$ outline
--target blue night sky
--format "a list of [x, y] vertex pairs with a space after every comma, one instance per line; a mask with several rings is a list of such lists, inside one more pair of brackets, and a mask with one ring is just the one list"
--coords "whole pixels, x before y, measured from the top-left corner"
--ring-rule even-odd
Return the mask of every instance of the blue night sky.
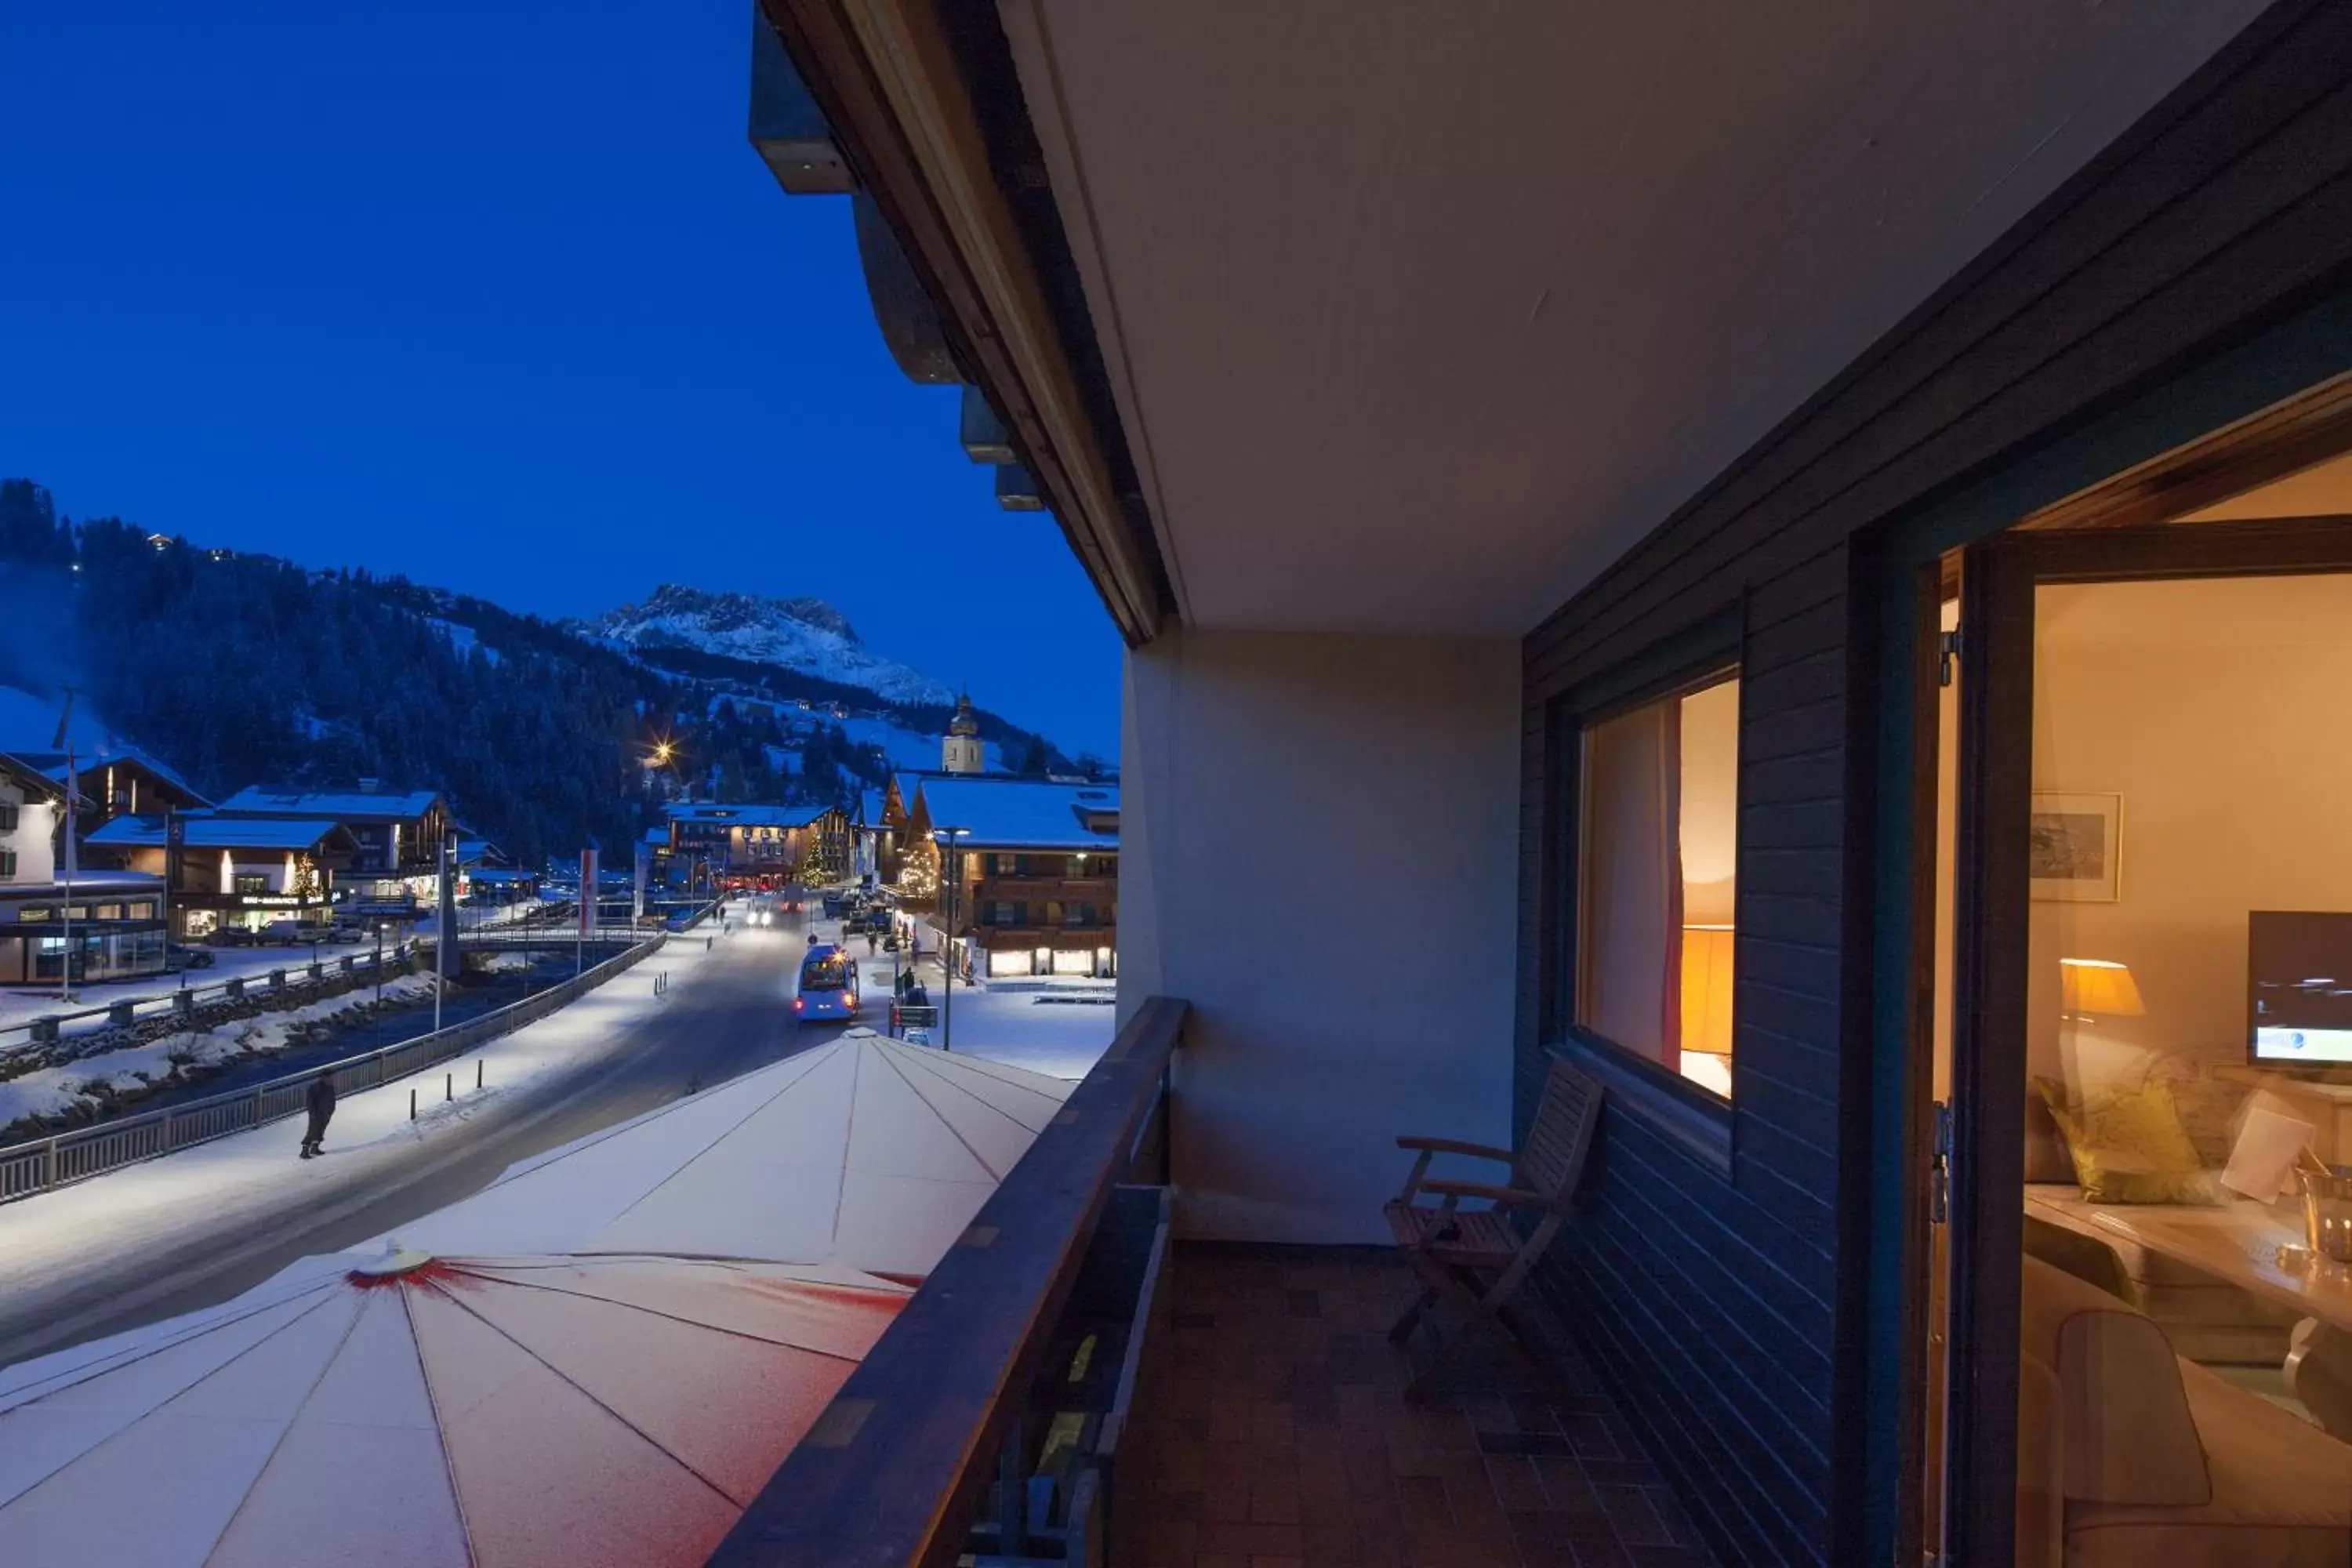
[[872, 324], [844, 199], [785, 197], [745, 141], [750, 11], [742, 0], [677, 7], [597, 0], [554, 9], [433, 0], [393, 7], [281, 3], [208, 6], [124, 2], [11, 7], [0, 49], [0, 473], [35, 478], [75, 517], [113, 514], [200, 542], [406, 574], [551, 616], [640, 600], [657, 582], [829, 599], [878, 651], [914, 663], [1071, 749], [1117, 754], [1118, 636], [1049, 518], [1001, 512], [956, 442], [954, 392], [905, 382]]

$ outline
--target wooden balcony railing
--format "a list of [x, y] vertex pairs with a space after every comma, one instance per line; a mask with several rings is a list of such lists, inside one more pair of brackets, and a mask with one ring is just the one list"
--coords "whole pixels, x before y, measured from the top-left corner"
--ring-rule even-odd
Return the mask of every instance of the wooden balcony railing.
[[1011, 1173], [709, 1560], [713, 1568], [943, 1568], [965, 1553], [1007, 1435], [1018, 1426], [1115, 1188], [1124, 1182], [1166, 1182], [1165, 1090], [1169, 1068], [1190, 1009], [1181, 999], [1150, 999]]

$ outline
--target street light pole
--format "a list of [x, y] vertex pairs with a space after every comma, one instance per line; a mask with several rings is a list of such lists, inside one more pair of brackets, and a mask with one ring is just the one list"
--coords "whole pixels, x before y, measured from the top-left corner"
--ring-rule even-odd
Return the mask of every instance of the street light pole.
[[951, 826], [936, 829], [934, 837], [946, 839], [941, 873], [941, 897], [947, 915], [941, 955], [943, 977], [943, 1003], [941, 1014], [941, 1051], [951, 1052], [951, 1008], [954, 976], [956, 933], [956, 913], [961, 877], [960, 853], [954, 846], [957, 838], [971, 831], [966, 827]]

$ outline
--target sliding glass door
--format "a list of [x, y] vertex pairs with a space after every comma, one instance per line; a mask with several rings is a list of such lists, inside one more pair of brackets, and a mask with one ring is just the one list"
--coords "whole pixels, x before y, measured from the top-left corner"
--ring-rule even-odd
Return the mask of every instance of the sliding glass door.
[[[1949, 944], [1937, 951], [1933, 1081], [1949, 1113], [1949, 1161], [1927, 1250], [1930, 1369], [1947, 1373], [1929, 1410], [1924, 1541], [1952, 1563], [2044, 1566], [2150, 1562], [2352, 1564], [2352, 1263], [2313, 1251], [2305, 1225], [2352, 1186], [2330, 1168], [2352, 1168], [2352, 464], [2324, 465], [2158, 524], [2010, 532], [1966, 551], [1944, 720], [1958, 745], [1938, 800], [1937, 903], [1948, 882]], [[2343, 515], [2274, 516], [2287, 497], [2320, 498], [2343, 486]]]

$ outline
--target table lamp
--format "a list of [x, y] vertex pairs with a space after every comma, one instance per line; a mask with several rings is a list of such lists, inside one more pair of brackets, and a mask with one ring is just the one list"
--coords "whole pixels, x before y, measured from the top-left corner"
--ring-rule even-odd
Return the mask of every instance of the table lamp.
[[2100, 959], [2062, 957], [2063, 1009], [2071, 1022], [2092, 1026], [2102, 1016], [2143, 1016], [2147, 1009], [2129, 969], [2122, 963]]

